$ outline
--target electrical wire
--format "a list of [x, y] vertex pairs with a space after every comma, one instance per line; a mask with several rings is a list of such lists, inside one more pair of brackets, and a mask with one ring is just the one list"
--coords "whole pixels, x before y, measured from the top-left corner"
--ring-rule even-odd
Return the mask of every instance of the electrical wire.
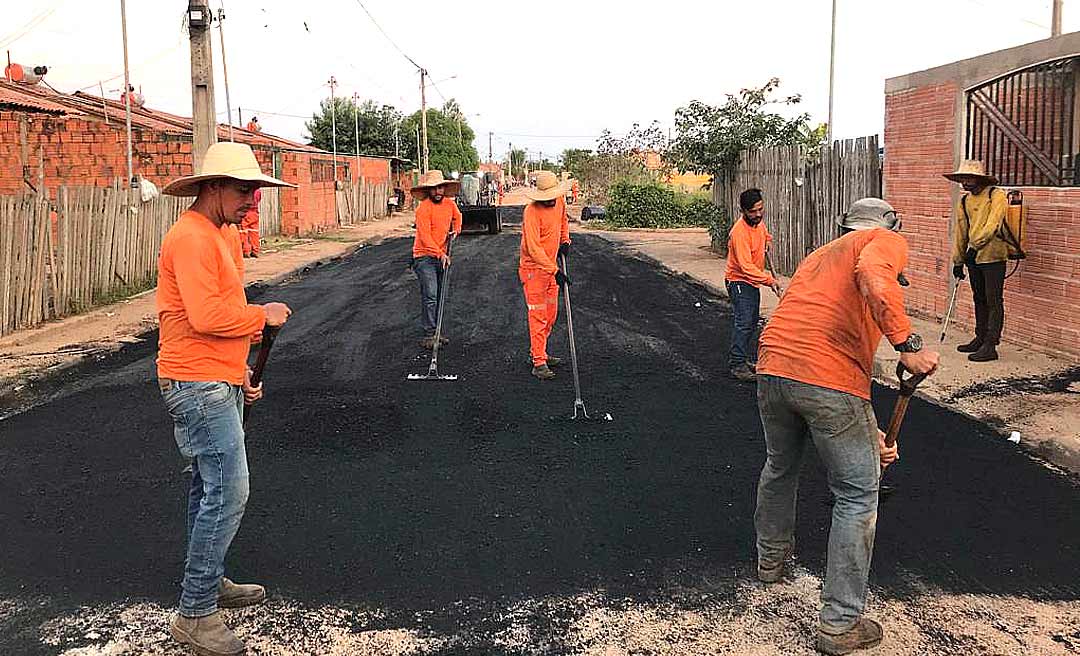
[[368, 10], [361, 0], [356, 0], [357, 3], [380, 32], [385, 37], [387, 41], [391, 43], [398, 52], [415, 67], [419, 70], [424, 70], [420, 65], [407, 54], [402, 49], [388, 34], [381, 26], [374, 17]]
[[35, 28], [50, 17], [66, 0], [58, 0], [53, 7], [42, 12], [33, 18], [24, 25], [11, 34], [0, 39], [0, 48], [6, 47], [14, 43], [31, 32]]

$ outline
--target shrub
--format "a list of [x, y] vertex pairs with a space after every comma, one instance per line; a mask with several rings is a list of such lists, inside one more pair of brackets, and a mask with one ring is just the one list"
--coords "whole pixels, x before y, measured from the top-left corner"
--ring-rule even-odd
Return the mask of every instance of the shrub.
[[625, 180], [619, 180], [610, 188], [610, 200], [607, 206], [606, 222], [613, 227], [640, 228], [710, 227], [715, 223], [723, 233], [726, 241], [726, 222], [723, 211], [713, 205], [707, 196], [677, 192], [670, 188], [654, 182], [638, 184]]

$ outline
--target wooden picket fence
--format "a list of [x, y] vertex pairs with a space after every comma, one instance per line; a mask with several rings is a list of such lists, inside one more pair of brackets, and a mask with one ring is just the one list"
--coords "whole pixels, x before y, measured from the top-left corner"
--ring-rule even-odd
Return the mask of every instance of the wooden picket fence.
[[337, 216], [339, 224], [345, 226], [354, 225], [358, 223], [386, 217], [387, 213], [387, 200], [391, 192], [389, 184], [385, 182], [372, 183], [362, 179], [357, 183], [346, 183], [345, 188], [337, 190]]
[[40, 195], [0, 196], [0, 335], [31, 327], [48, 320], [81, 312], [88, 308], [153, 286], [156, 282], [157, 258], [163, 236], [189, 203], [190, 199], [161, 196], [149, 202], [130, 203], [127, 191], [116, 188], [61, 188], [53, 199]]
[[816, 157], [810, 157], [803, 147], [777, 147], [744, 152], [733, 176], [713, 186], [713, 202], [735, 219], [741, 215], [737, 197], [742, 190], [752, 187], [761, 188], [765, 199], [766, 223], [774, 238], [773, 259], [779, 273], [790, 276], [807, 254], [840, 235], [836, 220], [856, 199], [881, 196], [881, 167], [877, 136], [834, 142], [832, 146], [823, 147]]
[[259, 228], [261, 237], [281, 235], [281, 220], [280, 197], [281, 190], [278, 188], [266, 187], [261, 190], [261, 199], [259, 207]]

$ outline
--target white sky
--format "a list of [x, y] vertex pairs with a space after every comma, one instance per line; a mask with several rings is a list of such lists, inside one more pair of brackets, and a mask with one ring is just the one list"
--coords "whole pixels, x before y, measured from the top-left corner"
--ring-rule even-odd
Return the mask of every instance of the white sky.
[[[782, 78], [781, 94], [803, 94], [799, 111], [809, 111], [815, 123], [827, 119], [830, 0], [668, 0], [662, 3], [589, 0], [434, 2], [430, 0], [361, 0], [402, 51], [429, 70], [439, 89], [428, 89], [429, 105], [442, 105], [440, 94], [458, 99], [478, 135], [477, 149], [486, 159], [488, 130], [493, 132], [496, 158], [505, 153], [509, 143], [552, 157], [568, 147], [591, 147], [604, 127], [620, 134], [636, 121], [645, 125], [655, 119], [670, 127], [675, 109], [695, 98], [716, 105], [741, 88], [760, 85], [773, 75]], [[214, 11], [225, 2], [225, 30], [233, 113], [243, 107], [245, 121], [256, 111], [265, 131], [302, 141], [304, 117], [309, 116], [329, 90], [326, 81], [334, 74], [338, 93], [393, 104], [408, 114], [419, 108], [418, 77], [414, 68], [374, 25], [355, 0], [209, 0]], [[882, 132], [884, 79], [1047, 37], [1051, 0], [838, 0], [835, 130], [838, 138]], [[123, 73], [120, 0], [25, 0], [5, 4], [0, 21], [0, 48], [10, 48], [14, 62], [51, 67], [46, 80], [62, 92], [85, 87], [97, 94], [97, 82]], [[127, 12], [132, 82], [143, 89], [149, 107], [190, 116], [189, 42], [181, 24], [187, 0], [127, 0]], [[217, 29], [213, 34], [218, 115], [224, 121], [226, 104]], [[1080, 2], [1064, 0], [1064, 32], [1080, 29]], [[105, 82], [106, 95], [118, 97], [123, 77]]]

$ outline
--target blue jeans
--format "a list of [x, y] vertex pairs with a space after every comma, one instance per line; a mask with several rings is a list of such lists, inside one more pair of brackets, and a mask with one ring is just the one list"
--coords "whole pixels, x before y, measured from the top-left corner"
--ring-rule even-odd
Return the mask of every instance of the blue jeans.
[[439, 258], [428, 256], [413, 259], [413, 269], [419, 281], [421, 296], [421, 324], [425, 334], [429, 336], [434, 335], [436, 326], [440, 290], [443, 281], [444, 269]]
[[821, 631], [831, 634], [843, 633], [853, 627], [864, 610], [876, 528], [880, 471], [876, 420], [870, 403], [856, 396], [775, 376], [758, 376], [758, 402], [765, 435], [767, 457], [758, 486], [755, 519], [759, 563], [771, 567], [781, 562], [787, 553], [793, 552], [798, 477], [807, 443], [812, 440], [822, 462], [827, 467], [829, 486], [835, 498], [829, 535], [826, 575], [821, 595], [823, 605], [820, 615]]
[[240, 387], [223, 382], [186, 382], [160, 380], [160, 386], [163, 400], [174, 422], [174, 436], [181, 454], [192, 459], [192, 476], [189, 491], [187, 519], [187, 550], [179, 609], [185, 617], [202, 617], [217, 611], [218, 586], [224, 573], [224, 560], [229, 547], [240, 525], [249, 493], [249, 474], [242, 421], [243, 394]]
[[760, 291], [758, 287], [748, 283], [736, 281], [727, 283], [727, 290], [732, 309], [731, 343], [728, 360], [729, 368], [734, 368], [748, 362], [751, 358], [751, 342], [757, 329], [760, 315]]

